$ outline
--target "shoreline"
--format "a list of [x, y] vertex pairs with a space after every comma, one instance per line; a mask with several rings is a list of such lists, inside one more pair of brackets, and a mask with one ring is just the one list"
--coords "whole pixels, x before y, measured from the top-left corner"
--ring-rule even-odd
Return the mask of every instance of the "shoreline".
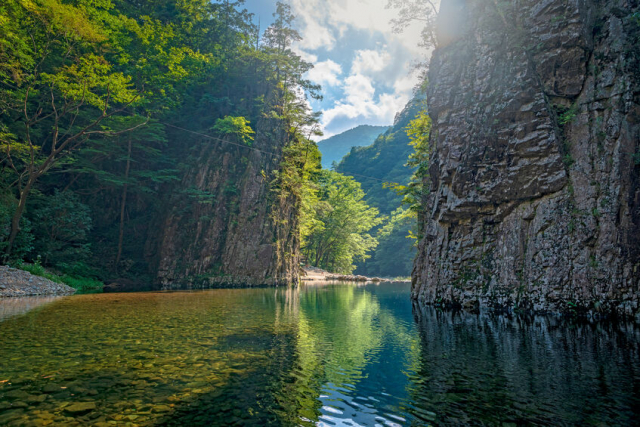
[[71, 295], [75, 293], [76, 289], [64, 284], [58, 283], [45, 278], [30, 273], [24, 270], [6, 266], [0, 266], [0, 298], [28, 297], [29, 296], [58, 296]]
[[396, 279], [376, 277], [370, 277], [359, 275], [344, 275], [331, 273], [316, 267], [305, 267], [302, 269], [301, 282], [305, 283], [312, 282], [348, 282], [371, 283], [410, 283], [411, 279]]

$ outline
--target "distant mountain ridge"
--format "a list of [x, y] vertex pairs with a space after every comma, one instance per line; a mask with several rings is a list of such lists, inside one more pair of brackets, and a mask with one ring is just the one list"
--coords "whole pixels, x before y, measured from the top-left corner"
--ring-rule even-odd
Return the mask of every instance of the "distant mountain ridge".
[[389, 126], [361, 125], [319, 142], [318, 146], [322, 154], [322, 166], [327, 169], [331, 168], [333, 162], [340, 162], [344, 156], [350, 152], [352, 147], [357, 147], [368, 146], [374, 143], [378, 136], [390, 129]]
[[[396, 117], [394, 125], [378, 137], [373, 144], [365, 147], [352, 148], [337, 166], [337, 171], [346, 175], [352, 175], [361, 185], [366, 194], [365, 199], [369, 205], [377, 207], [383, 215], [391, 215], [393, 211], [401, 206], [402, 198], [392, 190], [383, 186], [383, 182], [408, 184], [414, 170], [406, 166], [409, 155], [413, 152], [406, 129], [410, 122], [424, 106], [422, 96], [416, 96]], [[415, 225], [415, 220], [408, 219], [394, 228], [390, 235], [379, 238], [379, 245], [370, 259], [363, 263], [357, 264], [356, 274], [389, 277], [410, 276], [415, 252], [412, 239], [405, 238]]]

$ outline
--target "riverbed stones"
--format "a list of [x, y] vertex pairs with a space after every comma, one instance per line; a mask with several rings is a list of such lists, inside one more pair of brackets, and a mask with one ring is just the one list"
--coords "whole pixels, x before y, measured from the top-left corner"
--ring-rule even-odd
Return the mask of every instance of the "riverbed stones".
[[78, 402], [70, 405], [64, 408], [64, 411], [72, 415], [82, 415], [92, 411], [96, 409], [96, 402]]

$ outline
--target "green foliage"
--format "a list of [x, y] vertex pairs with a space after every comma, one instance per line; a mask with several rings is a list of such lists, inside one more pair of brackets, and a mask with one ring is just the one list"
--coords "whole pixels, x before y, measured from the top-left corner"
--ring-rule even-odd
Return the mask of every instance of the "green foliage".
[[[213, 135], [252, 147], [256, 134], [250, 125], [262, 120], [274, 123], [276, 146], [261, 149], [277, 152], [284, 146], [284, 158], [276, 178], [282, 206], [294, 206], [301, 195], [313, 193], [311, 176], [318, 173], [319, 154], [310, 137], [318, 134], [318, 115], [310, 111], [306, 97], [320, 98], [319, 88], [304, 77], [312, 66], [291, 49], [298, 37], [289, 5], [278, 3], [274, 22], [262, 37], [242, 1], [210, 1], [200, 0], [132, 2], [124, 0], [73, 1], [59, 0], [7, 0], [0, 4], [0, 187], [0, 250], [11, 253], [12, 258], [32, 260], [39, 254], [44, 264], [64, 280], [109, 280], [114, 274], [143, 277], [149, 270], [147, 248], [170, 204], [180, 200], [173, 213], [195, 212], [219, 201], [233, 208], [240, 191], [235, 179], [250, 161], [249, 150], [228, 157], [230, 176], [219, 192], [182, 186], [183, 178], [193, 172], [211, 145], [201, 135]], [[216, 144], [223, 158], [232, 145]], [[11, 226], [17, 217], [20, 228]]]
[[411, 272], [415, 250], [415, 237], [416, 217], [411, 211], [402, 208], [398, 208], [389, 216], [378, 230], [376, 236], [379, 243], [371, 258], [358, 268], [358, 272], [368, 276], [379, 276], [394, 277], [399, 273], [407, 273]]
[[[389, 216], [382, 227], [375, 231], [379, 244], [376, 250], [366, 262], [358, 262], [356, 273], [371, 276], [383, 276], [387, 277], [406, 276], [410, 274], [415, 251], [414, 245], [417, 234], [416, 211], [420, 197], [415, 196], [414, 209], [399, 209], [403, 201], [408, 201], [410, 191], [416, 195], [422, 184], [413, 177], [417, 170], [417, 166], [408, 165], [408, 159], [416, 154], [411, 138], [407, 133], [413, 120], [425, 109], [423, 96], [418, 95], [398, 117], [393, 127], [379, 137], [372, 146], [353, 149], [337, 167], [338, 171], [347, 175], [353, 175], [361, 184], [366, 193], [365, 200], [369, 205], [376, 207], [384, 214]], [[414, 121], [416, 137], [420, 128]], [[428, 137], [421, 140], [426, 143]], [[427, 170], [424, 164], [421, 170]]]
[[579, 111], [579, 107], [577, 103], [572, 105], [572, 106], [568, 108], [564, 107], [557, 107], [558, 123], [562, 126], [566, 125], [570, 123], [574, 120], [577, 115]]
[[378, 209], [372, 208], [363, 200], [364, 194], [359, 183], [352, 178], [343, 175], [336, 172], [323, 170], [320, 174], [317, 182], [318, 200], [313, 207], [313, 213], [306, 218], [307, 223], [303, 227], [307, 233], [304, 237], [303, 250], [308, 262], [318, 267], [339, 273], [350, 273], [355, 269], [354, 260], [363, 261], [369, 257], [369, 252], [374, 249], [378, 243], [377, 239], [369, 234], [370, 230], [383, 222]]
[[61, 282], [73, 288], [83, 292], [100, 291], [104, 288], [104, 283], [94, 278], [88, 277], [83, 277], [64, 275], [60, 277]]
[[410, 144], [413, 148], [413, 152], [409, 157], [407, 166], [414, 168], [414, 172], [411, 178], [409, 185], [405, 188], [401, 189], [400, 194], [404, 195], [403, 204], [408, 205], [410, 210], [416, 213], [421, 210], [422, 198], [425, 193], [429, 189], [424, 187], [425, 179], [428, 175], [430, 152], [431, 120], [426, 111], [422, 109], [411, 122], [407, 128], [407, 134], [411, 140]]
[[222, 119], [218, 119], [212, 129], [215, 132], [221, 135], [232, 135], [237, 141], [245, 144], [251, 146], [254, 139], [252, 135], [256, 132], [249, 126], [250, 122], [244, 117], [236, 117], [226, 116]]
[[40, 258], [38, 257], [33, 264], [19, 262], [14, 264], [14, 267], [28, 272], [32, 274], [52, 281], [56, 283], [65, 284], [77, 290], [86, 292], [95, 291], [101, 291], [105, 284], [98, 279], [91, 277], [70, 275], [66, 274], [59, 275], [51, 272], [42, 266]]
[[77, 195], [68, 191], [62, 192], [55, 190], [52, 196], [40, 196], [35, 199], [31, 207], [34, 212], [32, 216], [33, 232], [39, 238], [34, 241], [34, 253], [42, 257], [44, 265], [53, 265], [86, 259], [90, 254], [90, 245], [87, 241], [88, 234], [92, 226], [92, 221], [89, 207], [82, 203]]
[[[5, 249], [7, 241], [11, 228], [11, 219], [17, 205], [17, 201], [12, 195], [0, 195], [0, 252]], [[12, 255], [12, 260], [22, 259], [32, 251], [35, 237], [32, 233], [32, 223], [28, 218], [22, 217], [20, 223], [20, 230], [17, 236]]]
[[37, 258], [33, 264], [28, 264], [20, 262], [14, 264], [16, 268], [26, 271], [34, 275], [45, 278], [54, 282], [59, 283], [64, 283], [59, 276], [48, 271], [43, 267], [41, 263], [40, 258]]

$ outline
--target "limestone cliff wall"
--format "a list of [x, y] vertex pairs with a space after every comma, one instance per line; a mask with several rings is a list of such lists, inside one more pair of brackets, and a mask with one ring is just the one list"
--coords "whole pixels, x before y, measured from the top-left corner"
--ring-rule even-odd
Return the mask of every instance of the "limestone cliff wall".
[[280, 285], [296, 283], [299, 275], [298, 202], [295, 197], [277, 194], [271, 184], [273, 172], [279, 169], [286, 137], [281, 120], [264, 117], [255, 127], [256, 134], [251, 149], [212, 140], [205, 140], [198, 144], [180, 183], [167, 190], [167, 209], [157, 227], [158, 231], [147, 247], [152, 273], [163, 288], [204, 287], [215, 286]]
[[413, 272], [413, 298], [426, 303], [516, 307], [538, 311], [610, 311], [630, 315], [639, 315], [640, 279], [640, 36], [640, 9], [638, 0], [442, 0], [443, 23], [454, 25], [457, 31], [442, 31], [440, 48], [434, 53], [429, 73], [428, 107], [433, 121], [431, 167], [427, 182], [431, 189], [424, 201], [423, 234]]

